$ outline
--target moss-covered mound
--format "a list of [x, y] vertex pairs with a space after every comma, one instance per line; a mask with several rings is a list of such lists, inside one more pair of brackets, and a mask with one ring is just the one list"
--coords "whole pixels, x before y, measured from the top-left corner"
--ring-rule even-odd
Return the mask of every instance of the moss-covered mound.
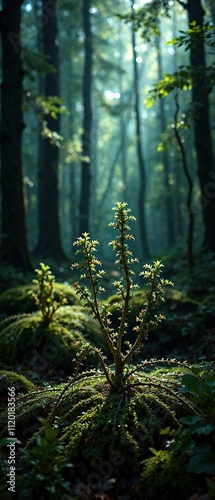
[[[24, 285], [11, 288], [4, 292], [0, 296], [0, 314], [3, 316], [13, 315], [16, 314], [29, 313], [38, 310], [34, 300], [29, 294], [30, 289], [31, 290], [37, 293], [38, 287], [36, 284], [31, 284], [27, 285]], [[67, 301], [68, 305], [81, 305], [80, 299], [73, 288], [67, 284], [58, 283], [54, 283], [54, 297], [56, 301], [59, 301], [59, 295], [63, 292]]]
[[[98, 347], [105, 347], [104, 340], [97, 324], [88, 314], [85, 309], [78, 307], [66, 306], [62, 306], [56, 312], [52, 320], [49, 324], [44, 323], [40, 312], [17, 316], [8, 318], [0, 323], [0, 362], [3, 367], [11, 367], [15, 365], [21, 365], [28, 369], [38, 372], [46, 373], [53, 370], [57, 372], [61, 370], [66, 373], [72, 373], [74, 366], [73, 358], [75, 357], [78, 351], [78, 342], [86, 341], [90, 342]], [[85, 366], [95, 365], [95, 357], [90, 356], [86, 361]]]
[[35, 385], [31, 382], [25, 377], [13, 371], [1, 370], [0, 373], [0, 397], [7, 397], [8, 395], [8, 389], [12, 387], [14, 387], [15, 388], [16, 396], [22, 394], [26, 394], [27, 392], [35, 390]]
[[[169, 427], [171, 431], [178, 428], [178, 419], [187, 412], [193, 413], [192, 404], [187, 396], [180, 392], [180, 379], [186, 368], [155, 370], [149, 372], [135, 372], [124, 389], [114, 393], [101, 372], [80, 374], [66, 383], [45, 389], [40, 388], [36, 391], [18, 397], [16, 403], [16, 424], [17, 438], [30, 448], [35, 442], [35, 437], [42, 431], [38, 417], [46, 418], [53, 427], [58, 427], [61, 447], [57, 452], [59, 463], [63, 457], [73, 464], [72, 468], [66, 470], [64, 479], [70, 483], [72, 499], [74, 494], [81, 500], [84, 490], [88, 495], [88, 499], [100, 494], [102, 487], [105, 495], [107, 487], [109, 498], [117, 499], [128, 493], [131, 499], [141, 498], [153, 500], [160, 488], [166, 500], [178, 497], [178, 489], [181, 481], [186, 485], [189, 496], [195, 493], [195, 488], [186, 469], [186, 460], [169, 455], [164, 449], [165, 438], [160, 431]], [[7, 430], [7, 411], [1, 415], [1, 426], [0, 437], [5, 437]], [[151, 447], [161, 450], [156, 456], [151, 458]], [[168, 481], [170, 481], [169, 490], [172, 496], [168, 496]], [[143, 495], [144, 490], [148, 496]], [[150, 484], [153, 477], [153, 485]]]
[[141, 479], [139, 487], [139, 493], [144, 490], [144, 500], [153, 500], [160, 498], [163, 500], [178, 500], [190, 498], [195, 491], [198, 491], [198, 483], [194, 474], [187, 474], [187, 461], [186, 456], [182, 457], [174, 454], [166, 450], [154, 451], [154, 455], [143, 462], [143, 472], [141, 475]]

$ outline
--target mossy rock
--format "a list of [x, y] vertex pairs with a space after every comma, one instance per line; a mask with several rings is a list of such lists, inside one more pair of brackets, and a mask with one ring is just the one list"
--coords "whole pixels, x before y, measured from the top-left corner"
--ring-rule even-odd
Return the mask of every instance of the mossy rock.
[[31, 382], [25, 377], [13, 371], [1, 370], [0, 373], [0, 396], [3, 397], [7, 397], [8, 395], [8, 388], [10, 387], [14, 387], [16, 392], [16, 396], [20, 394], [25, 394], [31, 391], [35, 390], [35, 385]]
[[[48, 324], [44, 323], [41, 312], [9, 317], [0, 323], [0, 361], [3, 366], [10, 367], [16, 365], [23, 365], [26, 369], [30, 369], [36, 372], [48, 372], [54, 370], [57, 374], [60, 370], [69, 374], [73, 372], [74, 364], [73, 359], [79, 351], [78, 342], [88, 342], [95, 346], [104, 350], [107, 349], [105, 341], [96, 321], [91, 318], [86, 309], [76, 306], [61, 306], [55, 313], [52, 321]], [[86, 360], [83, 366], [88, 366], [95, 365], [97, 361], [95, 357], [91, 355]]]
[[160, 450], [153, 456], [147, 459], [143, 463], [143, 472], [141, 476], [142, 481], [140, 487], [141, 492], [144, 488], [144, 500], [154, 500], [157, 498], [162, 498], [162, 500], [173, 500], [171, 499], [179, 500], [192, 497], [198, 489], [197, 481], [194, 475], [187, 472], [187, 462], [186, 457], [178, 456], [166, 450]]
[[[28, 285], [24, 285], [11, 288], [4, 292], [0, 296], [0, 313], [5, 316], [17, 314], [28, 313], [38, 310], [34, 300], [29, 294], [30, 289], [35, 292], [38, 290], [38, 286], [35, 284], [30, 284]], [[67, 284], [58, 283], [54, 283], [54, 298], [57, 302], [62, 291], [64, 293], [67, 300], [68, 305], [81, 305], [81, 301], [73, 288]]]

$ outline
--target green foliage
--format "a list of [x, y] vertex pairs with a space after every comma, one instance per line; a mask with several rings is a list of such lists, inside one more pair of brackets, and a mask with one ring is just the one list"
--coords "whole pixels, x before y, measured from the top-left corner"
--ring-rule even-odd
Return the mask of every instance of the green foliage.
[[159, 35], [160, 34], [158, 22], [158, 18], [162, 15], [164, 18], [169, 17], [170, 13], [170, 6], [168, 0], [152, 0], [150, 3], [150, 10], [147, 4], [143, 7], [134, 10], [130, 13], [118, 17], [125, 20], [126, 23], [130, 23], [132, 20], [134, 29], [136, 31], [140, 29], [142, 37], [147, 41], [150, 41], [151, 37], [155, 35]]
[[180, 36], [168, 42], [167, 41], [167, 45], [175, 45], [178, 47], [184, 46], [185, 51], [190, 49], [193, 44], [197, 49], [203, 43], [214, 49], [215, 48], [214, 35], [214, 27], [208, 23], [203, 26], [199, 26], [196, 21], [190, 23], [189, 28], [186, 32], [179, 30]]
[[73, 283], [75, 288], [99, 324], [105, 338], [114, 362], [114, 372], [109, 370], [105, 363], [105, 359], [101, 350], [95, 349], [95, 352], [99, 359], [106, 377], [111, 387], [116, 390], [128, 380], [128, 375], [124, 376], [124, 371], [126, 366], [131, 360], [134, 355], [138, 353], [143, 346], [145, 341], [152, 330], [156, 329], [158, 325], [165, 317], [160, 314], [156, 314], [152, 315], [152, 312], [160, 301], [164, 301], [164, 290], [167, 285], [173, 285], [170, 281], [161, 278], [160, 275], [162, 271], [163, 264], [159, 261], [154, 262], [153, 265], [147, 264], [143, 267], [146, 269], [139, 274], [147, 281], [146, 286], [146, 290], [142, 298], [142, 306], [136, 319], [136, 324], [133, 330], [135, 337], [133, 344], [125, 340], [126, 350], [124, 355], [122, 351], [122, 345], [127, 329], [127, 322], [130, 311], [130, 304], [133, 294], [133, 290], [139, 286], [132, 281], [135, 274], [133, 270], [133, 264], [137, 262], [128, 246], [127, 242], [134, 239], [133, 235], [130, 232], [129, 222], [136, 219], [131, 215], [126, 203], [117, 202], [113, 209], [115, 221], [108, 224], [115, 229], [118, 233], [115, 239], [109, 243], [115, 252], [116, 256], [115, 264], [119, 267], [121, 278], [113, 283], [122, 302], [117, 304], [120, 317], [118, 330], [116, 331], [112, 328], [111, 314], [107, 304], [100, 305], [98, 297], [104, 290], [100, 283], [100, 281], [104, 274], [104, 270], [100, 269], [101, 263], [95, 255], [98, 243], [97, 240], [91, 240], [87, 232], [77, 239], [74, 245], [78, 246], [77, 254], [83, 256], [79, 262], [72, 265], [72, 269], [78, 269], [81, 273], [79, 278], [90, 284], [90, 289], [85, 285], [81, 285], [77, 282]]
[[[205, 93], [210, 93], [215, 83], [215, 63], [207, 67], [205, 66], [189, 66], [181, 65], [178, 71], [172, 74], [166, 73], [160, 81], [155, 84], [149, 92], [149, 94], [145, 101], [148, 107], [152, 106], [157, 98], [162, 98], [173, 92], [180, 90], [186, 91], [192, 89], [200, 80], [205, 87]], [[190, 50], [192, 48], [198, 50], [203, 43], [207, 44], [211, 48], [215, 49], [214, 36], [214, 28], [207, 23], [202, 27], [201, 27], [194, 21], [186, 32], [180, 30], [181, 36], [166, 43], [179, 47], [183, 46], [185, 50]], [[199, 110], [193, 109], [193, 113]]]
[[37, 306], [42, 313], [43, 319], [46, 324], [50, 323], [57, 309], [68, 302], [63, 292], [60, 293], [58, 302], [55, 300], [54, 293], [54, 277], [50, 270], [50, 267], [42, 263], [40, 265], [40, 269], [36, 269], [35, 271], [37, 274], [37, 279], [33, 280], [34, 284], [38, 285], [39, 290], [37, 293], [33, 291], [29, 291], [30, 296], [34, 299]]
[[58, 500], [62, 494], [67, 492], [70, 488], [70, 484], [64, 479], [63, 474], [64, 469], [72, 467], [65, 456], [59, 463], [56, 458], [58, 452], [63, 448], [58, 439], [59, 430], [51, 427], [49, 423], [43, 418], [39, 418], [39, 420], [43, 426], [43, 430], [42, 435], [37, 436], [35, 445], [31, 448], [24, 449], [22, 452], [20, 464], [22, 471], [22, 476], [18, 476], [17, 485], [17, 492], [20, 498], [32, 499], [38, 497], [37, 496], [43, 500], [50, 499], [54, 499]]
[[188, 464], [187, 468], [188, 472], [192, 472], [199, 475], [200, 474], [207, 475], [207, 479], [211, 479], [208, 484], [210, 489], [214, 489], [214, 484], [212, 480], [215, 472], [215, 373], [213, 364], [206, 363], [205, 366], [198, 367], [193, 367], [192, 373], [182, 375], [182, 382], [183, 386], [179, 391], [188, 396], [191, 401], [198, 404], [201, 412], [197, 415], [192, 415], [188, 414], [180, 419], [183, 427], [176, 435], [171, 446], [171, 450], [182, 455], [187, 455]]

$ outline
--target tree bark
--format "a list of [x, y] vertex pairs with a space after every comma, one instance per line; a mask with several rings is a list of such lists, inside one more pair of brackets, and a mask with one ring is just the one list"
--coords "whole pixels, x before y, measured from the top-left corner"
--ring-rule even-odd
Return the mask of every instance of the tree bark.
[[1, 181], [2, 196], [1, 207], [2, 212], [1, 247], [0, 253], [2, 262], [28, 271], [31, 267], [27, 248], [25, 214], [24, 191], [22, 167], [22, 132], [24, 128], [22, 110], [22, 79], [23, 75], [21, 55], [20, 34], [21, 10], [22, 0], [3, 0], [3, 9], [1, 13], [2, 62], [1, 109]]
[[[65, 257], [61, 244], [59, 216], [59, 200], [58, 183], [59, 161], [59, 149], [56, 144], [51, 144], [50, 139], [44, 138], [41, 146], [40, 155], [41, 161], [39, 167], [38, 192], [38, 212], [39, 234], [39, 240], [34, 254], [42, 258], [51, 258], [57, 262], [61, 262]], [[47, 4], [47, 0], [42, 0], [42, 42], [44, 55], [48, 58], [48, 62], [53, 66], [54, 71], [46, 74], [44, 82], [44, 91], [45, 97], [52, 96], [60, 97], [59, 80], [58, 47], [57, 34], [57, 0], [52, 0], [51, 4]], [[45, 118], [47, 126], [51, 131], [59, 133], [60, 129], [60, 119], [58, 114], [56, 119], [48, 114]]]
[[[137, 65], [136, 58], [136, 54], [135, 50], [136, 40], [135, 34], [134, 25], [132, 25], [132, 43], [133, 57], [134, 79], [134, 100], [135, 98], [134, 106], [136, 126], [136, 144], [137, 154], [139, 173], [139, 180], [138, 201], [137, 199], [138, 209], [139, 230], [142, 258], [149, 258], [150, 253], [149, 250], [147, 237], [146, 218], [145, 210], [146, 190], [146, 178], [145, 165], [142, 148], [141, 131], [140, 121], [139, 102], [139, 78]], [[131, 0], [131, 6], [133, 12], [134, 3], [135, 1]]]
[[[214, 156], [212, 142], [209, 109], [209, 102], [208, 98], [209, 90], [205, 82], [205, 67], [206, 69], [204, 42], [200, 39], [197, 45], [195, 42], [191, 45], [190, 59], [193, 69], [197, 69], [201, 66], [201, 77], [194, 75], [194, 80], [193, 84], [192, 97], [195, 111], [194, 122], [194, 126], [195, 144], [197, 156], [198, 170], [198, 174], [200, 182], [202, 202], [202, 213], [204, 225], [204, 245], [205, 249], [215, 252], [215, 226], [214, 222], [215, 216], [215, 171]], [[203, 27], [204, 11], [200, 0], [188, 0], [186, 7], [188, 12], [189, 24], [196, 20], [198, 26]]]
[[[166, 149], [162, 152], [163, 166], [163, 181], [165, 193], [165, 205], [166, 227], [167, 244], [169, 248], [175, 241], [175, 233], [174, 212], [173, 201], [170, 188], [169, 181], [170, 168], [169, 161], [169, 155]], [[162, 66], [162, 61], [160, 45], [160, 38], [156, 35], [155, 42], [157, 52], [158, 74], [158, 80], [161, 80], [163, 75]], [[160, 123], [161, 135], [166, 129], [166, 118], [164, 106], [164, 99], [159, 99], [160, 115]]]
[[83, 0], [83, 21], [85, 40], [85, 58], [83, 80], [83, 105], [84, 109], [82, 143], [82, 155], [88, 159], [83, 159], [81, 166], [81, 186], [79, 210], [80, 210], [80, 233], [89, 232], [90, 220], [90, 201], [91, 181], [92, 177], [91, 170], [91, 132], [92, 120], [91, 97], [92, 71], [92, 38], [90, 16], [90, 12], [91, 0]]

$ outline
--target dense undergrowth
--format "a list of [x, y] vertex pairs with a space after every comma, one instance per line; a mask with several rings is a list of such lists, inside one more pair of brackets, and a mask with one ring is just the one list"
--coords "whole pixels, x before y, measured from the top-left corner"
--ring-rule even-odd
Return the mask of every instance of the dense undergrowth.
[[[56, 283], [49, 267], [43, 264], [38, 268], [36, 283], [10, 269], [11, 286], [4, 286], [5, 269], [3, 270], [2, 291], [0, 298], [0, 393], [1, 397], [0, 418], [0, 432], [1, 494], [6, 500], [11, 497], [6, 480], [8, 469], [8, 408], [7, 389], [13, 386], [16, 397], [16, 497], [73, 500], [96, 499], [105, 500], [114, 499], [173, 500], [195, 500], [215, 498], [214, 476], [215, 472], [215, 391], [214, 351], [215, 288], [212, 272], [214, 268], [213, 261], [203, 262], [191, 276], [184, 272], [174, 278], [178, 286], [164, 290], [172, 277], [167, 269], [168, 278], [161, 279], [161, 263], [157, 261], [145, 267], [142, 273], [144, 282], [136, 288], [133, 281], [136, 262], [128, 246], [131, 237], [128, 225], [130, 214], [125, 204], [116, 204], [114, 226], [119, 236], [111, 243], [116, 253], [118, 270], [114, 293], [104, 298], [101, 282], [104, 274], [95, 253], [97, 242], [90, 240], [89, 235], [84, 235], [75, 242], [81, 257], [75, 269], [75, 284]], [[160, 313], [167, 315], [165, 323]], [[79, 270], [84, 284], [80, 283]]]

